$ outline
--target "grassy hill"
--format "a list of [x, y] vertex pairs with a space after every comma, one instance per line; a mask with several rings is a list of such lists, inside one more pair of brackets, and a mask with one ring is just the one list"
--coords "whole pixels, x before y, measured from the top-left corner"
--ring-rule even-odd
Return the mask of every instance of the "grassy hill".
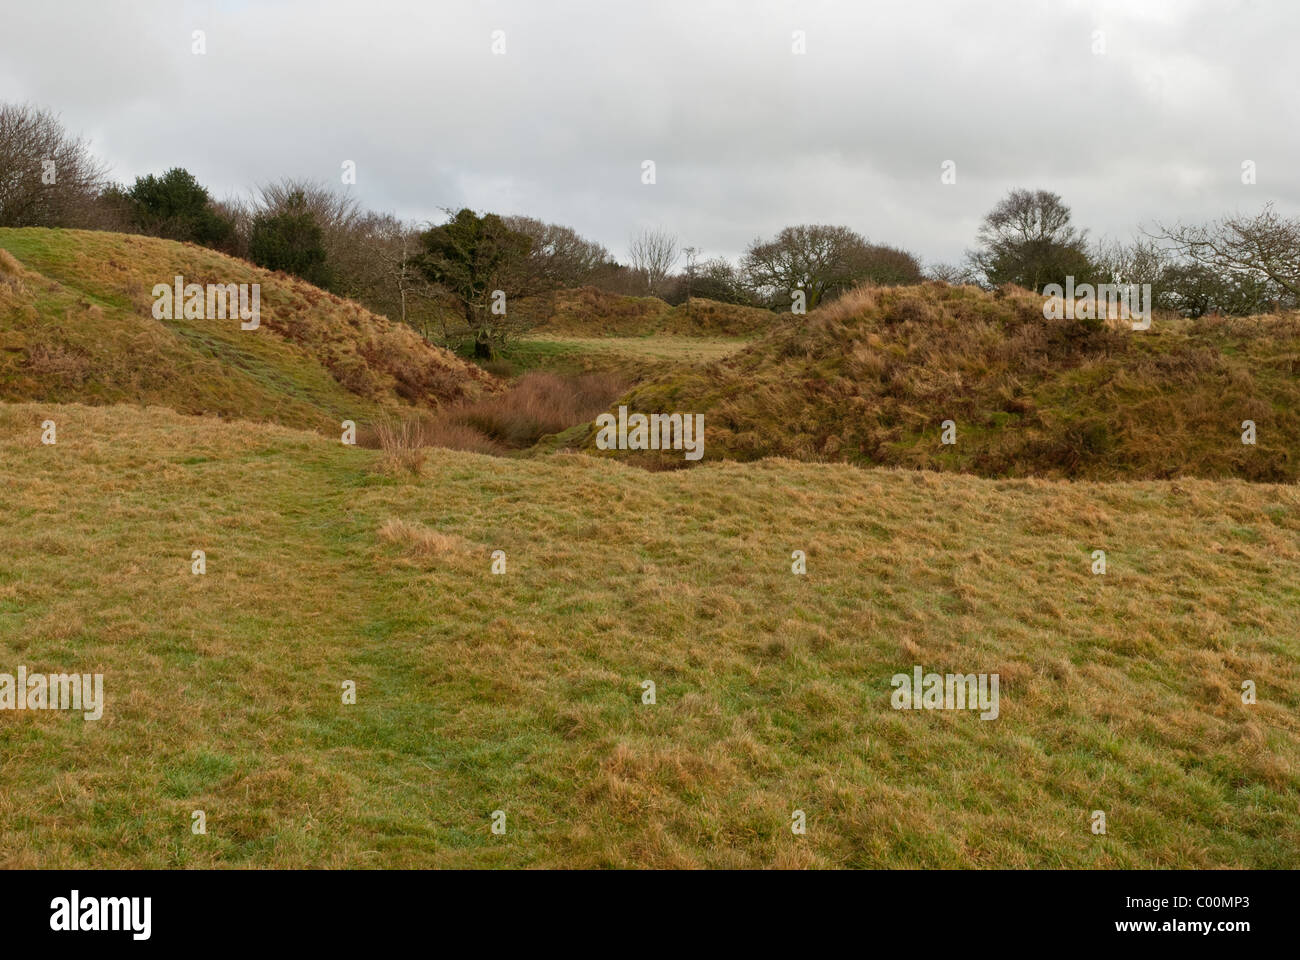
[[[610, 372], [568, 380], [535, 371], [505, 393], [497, 380], [401, 327], [300, 282], [188, 245], [102, 233], [0, 229], [0, 604], [0, 671], [103, 672], [107, 703], [101, 721], [52, 710], [0, 712], [0, 867], [1300, 867], [1300, 491], [1242, 480], [1295, 479], [1300, 319], [1167, 321], [1142, 334], [1043, 320], [1038, 298], [935, 286], [859, 292], [805, 318], [766, 316], [760, 339], [735, 354], [735, 333], [678, 327], [645, 304], [547, 345], [646, 373], [624, 401], [645, 412], [704, 412], [707, 462], [685, 471], [647, 472], [613, 459], [544, 452], [591, 437], [584, 421], [629, 382]], [[150, 289], [179, 272], [190, 282], [261, 282], [262, 329], [244, 333], [234, 321], [154, 320]], [[1000, 675], [1000, 715], [892, 709], [890, 678], [913, 670]], [[403, 439], [376, 451], [338, 443], [337, 422], [403, 413]], [[407, 433], [504, 454], [563, 424], [522, 459], [409, 447]], [[1033, 472], [1113, 482], [979, 477]], [[958, 422], [957, 446], [939, 445], [940, 420]], [[1259, 445], [1240, 445], [1240, 420], [1257, 421]], [[41, 444], [42, 421], [57, 423], [58, 444]], [[205, 811], [207, 835], [190, 832], [192, 811]], [[807, 834], [790, 833], [792, 811], [805, 811]], [[1106, 811], [1107, 834], [1091, 833], [1093, 810]], [[191, 573], [192, 551], [206, 551], [206, 574]], [[807, 553], [807, 574], [791, 572], [794, 550]], [[1093, 574], [1093, 550], [1107, 551], [1107, 572]], [[507, 813], [506, 835], [489, 830], [496, 810]]]
[[[287, 275], [272, 273], [204, 248], [151, 238], [101, 232], [31, 229], [0, 229], [0, 399], [158, 404], [182, 411], [275, 422], [336, 432], [341, 419], [365, 420], [402, 407], [434, 408], [479, 398], [500, 388], [492, 377], [449, 352], [428, 345], [411, 330]], [[154, 319], [152, 288], [180, 274], [187, 283], [260, 283], [261, 329], [242, 331], [238, 320]]]
[[[706, 428], [705, 458], [755, 459], [767, 456], [962, 471], [987, 476], [1036, 476], [1102, 479], [1234, 476], [1257, 481], [1293, 482], [1300, 466], [1300, 316], [1157, 321], [1145, 333], [1043, 318], [1042, 299], [1023, 291], [998, 294], [934, 284], [907, 288], [876, 288], [857, 291], [803, 318], [782, 315], [773, 331], [746, 349], [713, 364], [669, 370], [637, 387], [622, 400], [632, 411], [704, 413]], [[941, 423], [956, 422], [956, 444], [941, 444]], [[1257, 445], [1241, 443], [1244, 420], [1256, 423]], [[579, 444], [594, 451], [595, 429], [580, 432]], [[662, 461], [680, 464], [680, 453]]]
[[576, 337], [643, 337], [653, 335], [718, 337], [748, 337], [767, 330], [777, 320], [777, 315], [762, 309], [696, 298], [675, 307], [655, 297], [636, 297], [613, 294], [591, 287], [558, 291], [550, 318], [538, 327], [535, 335], [561, 334]]
[[[0, 524], [0, 661], [6, 669], [103, 671], [107, 705], [101, 721], [50, 711], [5, 712], [0, 732], [0, 865], [52, 867], [277, 866], [1300, 867], [1300, 496], [1294, 487], [1227, 482], [1065, 483], [774, 461], [654, 473], [579, 455], [520, 461], [432, 450], [421, 477], [393, 475], [380, 453], [272, 424], [226, 423], [160, 408], [0, 403], [5, 524]], [[1001, 674], [1001, 716], [891, 709], [891, 675], [924, 669]], [[39, 443], [43, 419], [59, 423], [58, 445]], [[1091, 574], [1091, 550], [1108, 551], [1107, 574]], [[207, 575], [190, 573], [192, 550], [207, 551]], [[790, 572], [793, 549], [807, 551], [807, 575]], [[208, 835], [191, 834], [191, 811], [205, 811]], [[1258, 684], [1258, 704], [1240, 702], [1244, 679]], [[806, 812], [807, 835], [790, 832], [793, 809]], [[1089, 816], [1105, 810], [1108, 834], [1093, 835]], [[494, 810], [507, 813], [506, 835], [489, 832]], [[506, 552], [507, 573], [492, 575], [490, 553]], [[657, 683], [657, 704], [641, 703], [645, 679]], [[357, 703], [341, 703], [343, 681], [356, 681]]]

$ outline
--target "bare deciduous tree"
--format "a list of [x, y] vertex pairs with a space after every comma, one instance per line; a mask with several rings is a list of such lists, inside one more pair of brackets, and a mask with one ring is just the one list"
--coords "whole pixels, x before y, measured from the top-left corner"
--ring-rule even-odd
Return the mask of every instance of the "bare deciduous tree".
[[530, 217], [510, 216], [502, 219], [510, 229], [529, 235], [533, 241], [526, 265], [534, 273], [537, 286], [545, 288], [577, 287], [589, 282], [599, 269], [610, 260], [609, 252], [603, 245], [586, 239], [570, 227], [548, 223]]
[[257, 205], [259, 212], [277, 212], [287, 207], [297, 205], [299, 196], [323, 230], [347, 228], [355, 223], [359, 216], [357, 200], [345, 193], [330, 188], [316, 181], [287, 177], [258, 187]]
[[943, 262], [934, 262], [925, 269], [925, 278], [941, 282], [954, 286], [977, 284], [977, 279], [969, 265]]
[[[427, 285], [415, 262], [420, 249], [415, 233], [393, 215], [368, 214], [362, 227], [361, 252], [366, 262], [369, 286], [386, 286], [388, 294], [395, 295], [398, 317], [403, 323], [410, 323], [410, 305], [416, 290]], [[384, 299], [382, 291], [372, 290], [370, 298], [376, 301]]]
[[93, 157], [84, 141], [68, 135], [55, 115], [32, 105], [0, 104], [0, 226], [90, 226], [99, 193], [106, 185], [106, 168]]
[[335, 292], [345, 296], [357, 295], [356, 285], [349, 281], [360, 273], [358, 239], [363, 217], [355, 198], [344, 192], [312, 180], [287, 177], [258, 187], [252, 210], [253, 215], [273, 216], [291, 209], [305, 208], [320, 228], [327, 261], [331, 272], [339, 279]]
[[1073, 227], [1071, 211], [1059, 195], [1050, 191], [1017, 189], [1009, 192], [984, 219], [978, 232], [976, 249], [968, 253], [969, 266], [991, 286], [1012, 283], [1038, 292], [1048, 283], [1063, 283], [1067, 275], [1080, 279], [1091, 278], [1092, 270], [1086, 251], [1086, 232]]
[[742, 269], [750, 285], [766, 294], [775, 305], [788, 305], [790, 293], [798, 287], [805, 292], [808, 309], [816, 307], [826, 296], [855, 285], [860, 279], [860, 268], [869, 250], [866, 240], [851, 228], [833, 225], [811, 224], [784, 228], [772, 241], [753, 240], [743, 257]]
[[696, 262], [690, 273], [691, 296], [711, 299], [715, 301], [753, 306], [756, 301], [736, 266], [725, 258], [717, 257]]
[[424, 276], [417, 261], [422, 251], [419, 239], [421, 229], [388, 213], [367, 212], [356, 219], [351, 228], [353, 248], [348, 264], [349, 274], [340, 278], [340, 283], [355, 291], [353, 296], [372, 310], [407, 324], [428, 340], [435, 340], [446, 347], [464, 336], [468, 330], [459, 320], [460, 314], [450, 293]]
[[1170, 229], [1160, 225], [1153, 237], [1170, 243], [1179, 255], [1194, 263], [1223, 275], [1244, 274], [1269, 281], [1293, 297], [1300, 297], [1300, 218], [1283, 218], [1274, 211], [1272, 203], [1267, 203], [1258, 215], [1235, 215], [1204, 225], [1176, 225]]
[[658, 294], [663, 291], [665, 280], [679, 259], [680, 253], [677, 236], [664, 230], [644, 229], [633, 237], [629, 245], [629, 258], [633, 269], [645, 275], [648, 293]]

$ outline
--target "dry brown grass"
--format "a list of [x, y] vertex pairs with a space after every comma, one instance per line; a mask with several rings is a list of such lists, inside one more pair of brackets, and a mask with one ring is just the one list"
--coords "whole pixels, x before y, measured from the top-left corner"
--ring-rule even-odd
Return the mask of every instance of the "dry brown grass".
[[[381, 454], [286, 428], [181, 416], [167, 409], [0, 404], [0, 471], [6, 514], [0, 529], [0, 664], [105, 672], [107, 708], [102, 722], [28, 710], [0, 722], [0, 865], [75, 868], [526, 867], [1279, 868], [1300, 866], [1300, 604], [1300, 495], [1295, 487], [1219, 481], [1108, 483], [1013, 480], [772, 460], [653, 475], [582, 455], [512, 460], [431, 449], [425, 478], [397, 485], [372, 471]], [[918, 664], [939, 672], [997, 672], [1002, 679], [1000, 717], [987, 723], [966, 712], [892, 710], [890, 676]], [[40, 445], [40, 422], [59, 422], [58, 446]], [[193, 809], [208, 811], [208, 836], [188, 833]], [[207, 575], [190, 575], [193, 548], [208, 550]], [[508, 834], [491, 834], [489, 813], [508, 811]], [[808, 835], [789, 832], [794, 808], [807, 811]], [[791, 550], [807, 551], [807, 575], [791, 574]], [[1088, 817], [1105, 809], [1109, 833], [1092, 835]], [[1091, 550], [1107, 550], [1107, 574], [1091, 573]], [[357, 682], [357, 703], [340, 704], [342, 680]], [[507, 552], [509, 573], [491, 574], [493, 550]], [[642, 680], [657, 682], [657, 705], [641, 703]], [[1258, 703], [1241, 702], [1242, 680], [1258, 683]]]
[[46, 387], [57, 390], [78, 388], [88, 380], [92, 371], [91, 359], [82, 351], [57, 344], [36, 343], [28, 350], [27, 367], [32, 375], [42, 380]]
[[[626, 361], [622, 367], [650, 374], [662, 371], [665, 366], [687, 363], [704, 363], [721, 359], [737, 352], [750, 343], [748, 339], [669, 335], [660, 335], [649, 337], [580, 337], [544, 334], [523, 341], [564, 349], [593, 362], [602, 359]], [[618, 369], [608, 364], [602, 369]]]
[[674, 307], [655, 297], [634, 297], [609, 293], [593, 287], [559, 291], [554, 297], [554, 312], [538, 329], [536, 336], [545, 336], [550, 333], [595, 336], [629, 337], [656, 334], [688, 336], [738, 337], [750, 336], [767, 329], [778, 321], [777, 315], [767, 310], [697, 298]]
[[[497, 379], [448, 351], [425, 343], [414, 331], [286, 274], [270, 272], [211, 250], [165, 240], [103, 232], [32, 229], [0, 229], [0, 335], [17, 333], [33, 348], [27, 357], [0, 357], [0, 398], [155, 403], [183, 411], [270, 420], [334, 433], [343, 418], [362, 421], [379, 412], [464, 404], [505, 388]], [[242, 331], [238, 319], [155, 319], [152, 314], [154, 284], [170, 282], [178, 274], [188, 283], [260, 284], [261, 327], [255, 331]], [[79, 358], [85, 359], [85, 377], [75, 368]]]
[[636, 297], [611, 294], [593, 287], [584, 287], [579, 289], [559, 291], [555, 294], [552, 314], [540, 327], [546, 331], [583, 333], [590, 335], [630, 335], [649, 332], [657, 327], [671, 311], [670, 305], [655, 297]]
[[425, 446], [491, 455], [500, 455], [507, 452], [507, 448], [468, 424], [457, 421], [452, 413], [422, 417], [422, 441]]
[[530, 446], [542, 437], [594, 419], [611, 401], [625, 390], [629, 384], [626, 378], [614, 372], [599, 372], [567, 377], [546, 373], [533, 372], [523, 375], [507, 392], [480, 401], [467, 407], [446, 413], [448, 419], [471, 426], [498, 443], [516, 449]]
[[[625, 400], [635, 412], [703, 412], [706, 422], [705, 458], [753, 459], [774, 456], [973, 472], [987, 476], [1038, 476], [1107, 479], [1235, 476], [1256, 481], [1295, 481], [1300, 470], [1300, 318], [1156, 318], [1150, 330], [1135, 332], [1119, 322], [1043, 318], [1044, 298], [1010, 287], [991, 293], [930, 283], [917, 287], [859, 289], [802, 318], [786, 317], [783, 324], [749, 348], [706, 367], [670, 370], [636, 387]], [[941, 423], [949, 419], [957, 425], [957, 444], [940, 443]], [[1256, 421], [1257, 444], [1241, 443], [1242, 421]], [[595, 430], [583, 442], [594, 450]]]
[[604, 372], [567, 376], [533, 372], [523, 376], [505, 392], [466, 406], [430, 413], [418, 413], [399, 419], [386, 419], [358, 435], [359, 445], [383, 449], [387, 467], [417, 474], [419, 469], [409, 465], [418, 458], [421, 448], [436, 447], [496, 455], [530, 447], [541, 438], [590, 421], [630, 385], [623, 374]]
[[406, 473], [419, 476], [427, 459], [427, 454], [421, 422], [417, 419], [408, 417], [399, 419], [383, 418], [374, 425], [374, 435], [379, 448], [383, 451], [382, 468], [390, 473]]
[[436, 558], [467, 553], [473, 548], [463, 537], [443, 533], [433, 529], [417, 521], [411, 521], [401, 518], [390, 518], [381, 525], [378, 531], [380, 538], [388, 542], [397, 544], [411, 553], [424, 558]]

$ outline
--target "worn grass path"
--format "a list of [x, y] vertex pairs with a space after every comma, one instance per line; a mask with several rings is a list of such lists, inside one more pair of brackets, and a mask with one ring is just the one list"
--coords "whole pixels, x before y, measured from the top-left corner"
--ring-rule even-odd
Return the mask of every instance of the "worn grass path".
[[[286, 428], [180, 416], [163, 408], [0, 405], [0, 670], [103, 671], [108, 705], [98, 723], [60, 712], [0, 712], [0, 865], [45, 867], [276, 866], [1300, 867], [1300, 496], [1294, 488], [1230, 482], [1072, 484], [767, 461], [653, 474], [582, 455], [520, 461], [433, 450], [421, 478], [385, 473], [378, 454]], [[939, 672], [999, 672], [1002, 716], [890, 709], [890, 677], [918, 665]], [[58, 445], [40, 444], [42, 420], [57, 421]], [[1108, 551], [1107, 575], [1090, 573], [1092, 550]], [[790, 573], [793, 549], [807, 551], [808, 575]], [[1088, 815], [1105, 810], [1109, 834], [1092, 835]], [[207, 575], [190, 574], [192, 550], [207, 551]], [[1241, 680], [1257, 683], [1259, 703], [1242, 705]], [[790, 833], [792, 810], [807, 812], [807, 835]], [[490, 833], [491, 811], [507, 812], [507, 834]], [[207, 836], [189, 832], [195, 809], [207, 812]], [[494, 549], [507, 552], [507, 574], [490, 574]], [[357, 682], [358, 703], [341, 704], [342, 681]], [[657, 705], [641, 704], [644, 679], [657, 683]]]

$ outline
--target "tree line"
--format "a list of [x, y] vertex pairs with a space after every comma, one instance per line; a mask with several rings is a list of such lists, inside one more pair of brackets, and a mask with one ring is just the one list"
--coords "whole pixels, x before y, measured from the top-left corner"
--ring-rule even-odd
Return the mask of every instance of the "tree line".
[[797, 302], [811, 310], [860, 284], [902, 285], [932, 280], [995, 287], [1010, 283], [1038, 292], [1051, 283], [1151, 283], [1155, 305], [1188, 315], [1253, 313], [1300, 306], [1300, 220], [1282, 218], [1268, 205], [1259, 214], [1232, 216], [1206, 225], [1159, 225], [1126, 241], [1090, 241], [1060, 196], [1048, 191], [1013, 190], [987, 214], [962, 264], [923, 267], [916, 256], [898, 247], [874, 243], [846, 226], [807, 223], [783, 228], [775, 237], [754, 239], [737, 263], [684, 246], [670, 231], [646, 228], [631, 238], [625, 263], [571, 228], [526, 217], [447, 209], [444, 223], [413, 224], [386, 213], [365, 210], [348, 194], [309, 180], [288, 178], [261, 186], [249, 197], [218, 200], [183, 167], [139, 177], [130, 185], [113, 183], [85, 142], [68, 134], [52, 113], [27, 105], [0, 104], [0, 226], [58, 226], [133, 232], [199, 244], [292, 274], [414, 327], [431, 341], [454, 347], [472, 342], [476, 356], [489, 357], [514, 335], [548, 315], [556, 290], [589, 285], [617, 294], [661, 297], [674, 305], [696, 297], [786, 312]]
[[1040, 293], [1048, 283], [1064, 286], [1067, 277], [1073, 277], [1075, 285], [1111, 283], [1150, 284], [1154, 306], [1192, 317], [1208, 314], [1243, 315], [1300, 308], [1300, 218], [1283, 218], [1268, 203], [1256, 214], [1234, 214], [1205, 224], [1158, 223], [1135, 234], [1130, 240], [1088, 241], [1087, 231], [1074, 227], [1071, 211], [1058, 194], [1048, 191], [1013, 190], [983, 219], [974, 248], [960, 265], [937, 265], [929, 270], [931, 277], [953, 283], [977, 283], [991, 288], [1009, 283]]

